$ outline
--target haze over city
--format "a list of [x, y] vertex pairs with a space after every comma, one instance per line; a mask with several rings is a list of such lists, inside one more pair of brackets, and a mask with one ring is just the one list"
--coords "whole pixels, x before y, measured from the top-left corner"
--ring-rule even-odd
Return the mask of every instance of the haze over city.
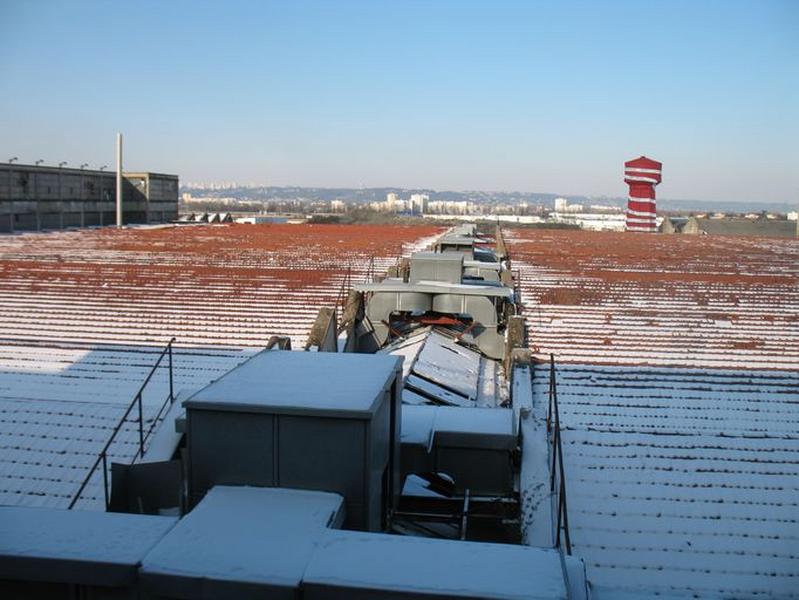
[[523, 2], [498, 5], [460, 2], [336, 3], [188, 2], [78, 3], [5, 1], [0, 7], [0, 151], [23, 162], [112, 164], [114, 133], [125, 131], [129, 168], [157, 165], [165, 172], [180, 173], [183, 181], [251, 181], [271, 185], [347, 187], [395, 186], [463, 190], [514, 190], [623, 197], [622, 162], [640, 154], [658, 157], [665, 166], [662, 197], [741, 202], [796, 202], [799, 125], [799, 5], [795, 2], [672, 2], [665, 4], [567, 2], [548, 5]]

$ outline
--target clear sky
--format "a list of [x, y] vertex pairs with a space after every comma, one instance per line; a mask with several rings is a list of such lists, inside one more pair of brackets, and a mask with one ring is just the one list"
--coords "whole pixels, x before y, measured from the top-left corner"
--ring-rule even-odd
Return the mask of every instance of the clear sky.
[[744, 201], [798, 201], [799, 190], [799, 0], [624, 2], [480, 2], [452, 1], [296, 2], [108, 1], [104, 2], [0, 0], [0, 161], [16, 155], [23, 162], [113, 164], [115, 131], [126, 133], [126, 168], [178, 173], [184, 181], [231, 181], [314, 186], [391, 186], [522, 191], [623, 196], [622, 162], [644, 153], [665, 163], [660, 197]]

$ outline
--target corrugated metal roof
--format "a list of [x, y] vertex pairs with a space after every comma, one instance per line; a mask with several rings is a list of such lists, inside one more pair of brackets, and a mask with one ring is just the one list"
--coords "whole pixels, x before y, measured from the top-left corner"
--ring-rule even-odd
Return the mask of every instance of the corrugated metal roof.
[[554, 351], [560, 361], [686, 366], [799, 369], [799, 242], [761, 238], [705, 237], [658, 235], [642, 236], [610, 232], [552, 231], [511, 229], [505, 235], [513, 260], [513, 268], [518, 270], [530, 344], [544, 356]]
[[[0, 505], [44, 506], [66, 508], [160, 354], [162, 348], [113, 346], [69, 348], [65, 343], [57, 348], [38, 345], [0, 345]], [[191, 349], [175, 349], [174, 389], [194, 388], [219, 377], [252, 354], [253, 350]], [[169, 394], [168, 371], [164, 366], [156, 372], [143, 393], [145, 428], [149, 426]], [[138, 450], [138, 426], [134, 415], [125, 424], [109, 450], [109, 461], [131, 462]], [[98, 470], [76, 507], [95, 508], [103, 505], [102, 473]]]
[[[750, 597], [756, 594], [790, 596], [799, 577], [799, 412], [799, 378], [795, 372], [640, 368], [564, 365], [558, 368], [558, 391], [561, 421], [566, 425], [563, 435], [571, 539], [575, 554], [585, 559], [590, 580], [599, 587], [666, 593], [678, 592], [719, 597]], [[549, 379], [547, 365], [536, 369], [533, 388], [539, 402], [547, 403]]]
[[[174, 388], [197, 390], [241, 363], [273, 335], [291, 335], [294, 347], [302, 347], [320, 305], [332, 305], [349, 267], [353, 280], [364, 279], [374, 256], [376, 270], [382, 270], [402, 254], [409, 254], [429, 243], [439, 227], [245, 225], [215, 228], [184, 228], [176, 227], [80, 230], [0, 236], [0, 318], [4, 324], [0, 345], [0, 504], [66, 507], [169, 338], [176, 335]], [[137, 450], [138, 431], [133, 423], [127, 423], [110, 449], [111, 459], [129, 462]], [[152, 417], [167, 396], [166, 371], [161, 368], [144, 392], [145, 419]], [[76, 507], [102, 507], [102, 478], [98, 471]]]
[[153, 344], [176, 335], [178, 345], [264, 346], [272, 335], [291, 336], [293, 348], [302, 348], [320, 306], [334, 305], [341, 285], [349, 272], [353, 282], [364, 281], [374, 259], [374, 273], [381, 273], [401, 255], [407, 255], [429, 243], [439, 227], [304, 225], [269, 224], [195, 228], [175, 227], [87, 230], [0, 236], [0, 315], [4, 324], [3, 337], [34, 340], [44, 339]]
[[[506, 232], [514, 267], [519, 269], [530, 345], [542, 356], [554, 351], [558, 365], [558, 393], [562, 423], [571, 539], [576, 554], [584, 558], [595, 598], [640, 597], [658, 593], [666, 597], [790, 597], [796, 593], [799, 567], [799, 398], [799, 245], [794, 242], [749, 238], [724, 238], [514, 230]], [[548, 365], [536, 367], [533, 385], [538, 404], [548, 405]]]

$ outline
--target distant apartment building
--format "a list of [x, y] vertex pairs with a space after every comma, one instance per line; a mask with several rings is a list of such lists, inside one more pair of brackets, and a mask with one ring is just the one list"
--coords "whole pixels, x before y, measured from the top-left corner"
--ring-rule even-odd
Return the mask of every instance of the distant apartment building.
[[397, 193], [389, 192], [386, 197], [386, 200], [382, 202], [373, 202], [368, 205], [373, 210], [391, 213], [402, 213], [411, 210], [411, 205], [410, 201], [401, 200]]
[[475, 203], [467, 201], [430, 201], [428, 205], [429, 212], [435, 214], [464, 215], [469, 214], [469, 215], [478, 213], [477, 206]]
[[554, 208], [555, 212], [560, 213], [578, 213], [584, 211], [584, 206], [581, 204], [570, 204], [568, 199], [560, 197], [555, 199], [554, 204]]
[[424, 214], [428, 212], [429, 196], [426, 194], [411, 194], [410, 201], [411, 209], [414, 214]]
[[[80, 169], [0, 163], [0, 232], [8, 232], [75, 227], [111, 225], [116, 223], [116, 173], [100, 170]], [[124, 173], [123, 190], [123, 224], [161, 223], [176, 220], [178, 215], [178, 176], [148, 172]]]

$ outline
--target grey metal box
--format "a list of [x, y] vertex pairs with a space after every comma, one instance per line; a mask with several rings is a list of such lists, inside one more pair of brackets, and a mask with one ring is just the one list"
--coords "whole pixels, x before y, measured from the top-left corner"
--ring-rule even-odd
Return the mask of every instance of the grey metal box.
[[190, 503], [195, 504], [213, 485], [244, 485], [292, 488], [336, 492], [345, 498], [348, 527], [375, 531], [381, 529], [388, 508], [394, 505], [399, 494], [399, 436], [401, 401], [401, 359], [393, 356], [352, 354], [263, 351], [185, 401], [187, 412], [187, 442]]
[[409, 279], [410, 283], [417, 283], [421, 281], [440, 281], [460, 284], [462, 280], [464, 255], [460, 253], [446, 253], [420, 252], [412, 255], [410, 263], [410, 274]]
[[328, 527], [340, 527], [343, 510], [341, 497], [334, 494], [298, 490], [219, 486], [212, 489], [193, 511], [183, 518], [144, 558], [140, 571], [141, 590], [152, 597], [189, 599], [268, 598], [275, 600], [297, 600], [300, 596], [299, 587], [303, 573], [317, 543]]
[[564, 582], [560, 555], [557, 550], [505, 544], [494, 544], [333, 530], [329, 529], [324, 532], [303, 575], [302, 587], [304, 600], [442, 600], [493, 599], [566, 600], [569, 596]]
[[0, 598], [32, 598], [39, 597], [56, 598], [129, 599], [138, 598], [138, 566], [149, 550], [175, 526], [177, 519], [171, 517], [57, 509], [17, 507], [0, 507]]
[[512, 464], [512, 453], [518, 444], [518, 434], [513, 410], [498, 408], [466, 408], [422, 405], [404, 407], [402, 435], [402, 479], [413, 473], [438, 472], [453, 476], [456, 492], [462, 494], [468, 488], [473, 495], [510, 495], [514, 489], [514, 474]]

